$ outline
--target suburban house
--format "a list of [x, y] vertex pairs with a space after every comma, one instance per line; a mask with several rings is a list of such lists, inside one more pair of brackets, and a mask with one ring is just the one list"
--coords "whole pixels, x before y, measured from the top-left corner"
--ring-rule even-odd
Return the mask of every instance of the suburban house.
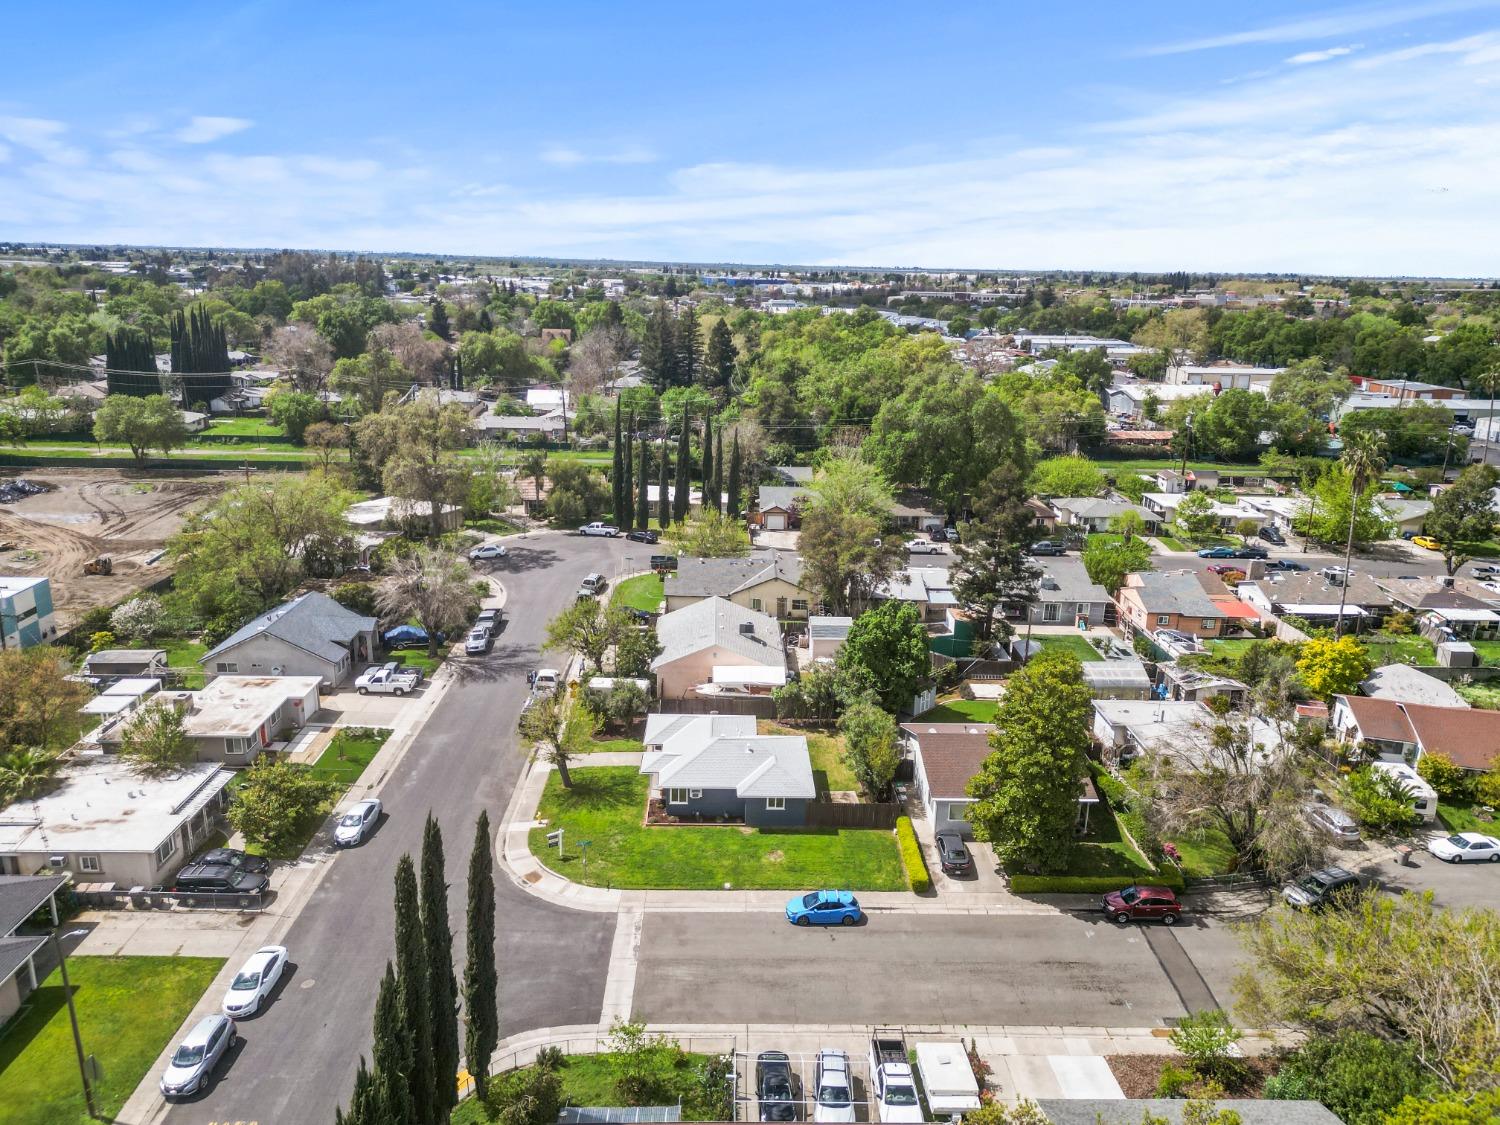
[[1368, 678], [1359, 686], [1365, 696], [1407, 704], [1413, 703], [1441, 707], [1468, 708], [1470, 704], [1447, 683], [1412, 666], [1403, 664], [1389, 664], [1374, 669]]
[[1421, 533], [1425, 522], [1433, 507], [1431, 500], [1407, 498], [1398, 496], [1381, 496], [1377, 502], [1394, 524], [1398, 535], [1409, 536]]
[[1033, 516], [1033, 526], [1041, 531], [1050, 533], [1057, 525], [1058, 516], [1051, 506], [1038, 497], [1034, 496], [1027, 499], [1026, 506]]
[[[1111, 767], [1148, 752], [1190, 760], [1207, 754], [1212, 746], [1213, 713], [1204, 702], [1124, 699], [1096, 699], [1093, 703], [1094, 713], [1092, 733], [1101, 750], [1102, 760]], [[1281, 751], [1281, 736], [1275, 725], [1260, 718], [1249, 719], [1250, 738], [1263, 760]]]
[[49, 578], [28, 576], [0, 577], [0, 649], [22, 649], [55, 639], [57, 633]]
[[1338, 617], [1341, 592], [1344, 598], [1344, 617], [1359, 620], [1361, 628], [1376, 628], [1390, 613], [1393, 607], [1391, 596], [1380, 583], [1367, 574], [1351, 572], [1343, 586], [1331, 583], [1320, 571], [1280, 572], [1237, 584], [1236, 593], [1242, 601], [1276, 617], [1295, 616], [1316, 625], [1332, 625]]
[[1194, 470], [1190, 469], [1185, 472], [1174, 469], [1165, 469], [1150, 475], [1148, 479], [1153, 480], [1159, 492], [1169, 494], [1182, 494], [1196, 489], [1208, 491], [1218, 490], [1220, 480], [1219, 473], [1215, 470]]
[[534, 518], [542, 516], [545, 512], [547, 501], [551, 493], [551, 481], [544, 477], [539, 481], [535, 478], [521, 475], [517, 473], [512, 479], [516, 494], [527, 515]]
[[165, 649], [105, 649], [88, 654], [83, 660], [80, 669], [82, 675], [96, 678], [133, 677], [162, 677], [166, 675], [168, 655]]
[[1151, 382], [1131, 382], [1115, 382], [1107, 390], [1109, 413], [1135, 419], [1146, 417], [1148, 410], [1148, 404], [1153, 401], [1159, 406], [1164, 406], [1179, 399], [1205, 396], [1213, 393], [1212, 387], [1205, 385], [1176, 385]]
[[1341, 740], [1358, 745], [1387, 760], [1399, 760], [1414, 766], [1424, 753], [1440, 753], [1465, 770], [1484, 773], [1500, 759], [1500, 726], [1491, 712], [1465, 707], [1442, 707], [1377, 698], [1336, 695], [1330, 719], [1335, 735]]
[[248, 674], [279, 676], [318, 676], [326, 685], [337, 685], [359, 665], [376, 658], [378, 619], [357, 614], [320, 592], [307, 592], [258, 616], [201, 657], [199, 661], [211, 675]]
[[1127, 574], [1116, 598], [1122, 621], [1138, 632], [1148, 634], [1158, 629], [1168, 629], [1203, 638], [1215, 638], [1223, 633], [1227, 614], [1210, 598], [1195, 572], [1184, 570], [1139, 572]]
[[48, 908], [52, 926], [59, 925], [60, 918], [55, 899], [56, 893], [68, 883], [68, 878], [59, 875], [39, 876], [6, 874], [0, 876], [0, 1027], [16, 1014], [28, 996], [38, 987], [39, 979], [34, 960], [37, 954], [48, 941], [47, 934], [18, 935], [17, 931], [40, 909]]
[[800, 525], [799, 505], [807, 495], [806, 487], [798, 485], [760, 485], [755, 502], [748, 516], [749, 525], [769, 531], [783, 531], [796, 529]]
[[[933, 832], [956, 831], [966, 838], [972, 838], [972, 827], [968, 819], [968, 809], [975, 801], [968, 793], [968, 783], [979, 771], [992, 750], [988, 737], [995, 727], [984, 724], [911, 722], [900, 725], [906, 748], [912, 760], [916, 791]], [[1086, 777], [1082, 782], [1078, 801], [1080, 825], [1086, 826], [1090, 808], [1099, 800], [1091, 779]]]
[[929, 532], [945, 525], [946, 519], [944, 512], [936, 510], [928, 498], [917, 493], [908, 491], [897, 494], [890, 510], [890, 518], [894, 527], [903, 531]]
[[[1215, 499], [1212, 503], [1210, 514], [1220, 530], [1231, 530], [1243, 522], [1254, 523], [1257, 531], [1271, 519], [1262, 509], [1240, 500], [1228, 503]], [[1186, 496], [1186, 492], [1147, 492], [1142, 498], [1144, 506], [1152, 512], [1152, 518], [1159, 523], [1169, 523], [1176, 519], [1178, 510]]]
[[1035, 601], [1027, 607], [1006, 607], [1006, 618], [1013, 621], [1024, 621], [1028, 607], [1031, 623], [1076, 625], [1081, 622], [1090, 627], [1105, 625], [1107, 613], [1113, 605], [1105, 588], [1091, 581], [1082, 560], [1072, 555], [1037, 559], [1042, 572]]
[[163, 681], [156, 677], [123, 677], [107, 681], [109, 685], [78, 710], [80, 714], [100, 717], [96, 720], [107, 724], [109, 719], [129, 713], [162, 687]]
[[1415, 615], [1423, 635], [1435, 640], [1464, 640], [1491, 639], [1500, 634], [1500, 612], [1496, 608], [1500, 598], [1494, 591], [1466, 578], [1441, 577], [1429, 578], [1412, 576], [1382, 580], [1380, 584], [1389, 595], [1395, 607]]
[[[354, 530], [363, 535], [384, 537], [403, 532], [417, 532], [423, 534], [432, 534], [432, 506], [428, 502], [396, 497], [382, 496], [356, 503], [346, 510], [345, 518]], [[458, 531], [463, 525], [463, 506], [448, 504], [440, 507], [437, 532]]]
[[768, 550], [755, 552], [741, 558], [710, 558], [680, 557], [676, 571], [668, 572], [663, 584], [667, 612], [676, 611], [709, 597], [719, 597], [756, 612], [770, 614], [780, 619], [804, 619], [808, 616], [810, 595], [800, 584], [802, 569], [801, 559], [789, 552]]
[[1176, 661], [1167, 661], [1156, 666], [1159, 679], [1156, 693], [1158, 698], [1175, 701], [1202, 702], [1218, 696], [1226, 696], [1234, 707], [1242, 704], [1249, 695], [1248, 686], [1237, 680], [1186, 666]]
[[1268, 391], [1271, 383], [1285, 368], [1265, 368], [1226, 363], [1208, 365], [1176, 364], [1169, 365], [1164, 378], [1166, 385], [1202, 385], [1224, 390], [1241, 389]]
[[545, 416], [505, 416], [486, 413], [472, 422], [481, 439], [513, 439], [560, 440], [566, 430], [567, 424], [563, 414], [559, 411]]
[[909, 566], [894, 573], [873, 595], [876, 600], [896, 600], [915, 604], [922, 620], [927, 623], [943, 622], [948, 611], [959, 605], [953, 592], [950, 571], [946, 568]]
[[650, 799], [666, 816], [680, 820], [740, 820], [748, 826], [800, 826], [806, 823], [806, 807], [817, 795], [809, 752], [804, 736], [763, 736], [756, 733], [756, 720], [750, 716], [704, 715], [648, 715], [646, 749], [639, 770], [650, 777]]
[[[268, 676], [219, 675], [198, 691], [171, 691], [158, 693], [157, 698], [183, 709], [184, 728], [199, 761], [216, 762], [230, 767], [250, 765], [261, 751], [289, 740], [291, 735], [304, 727], [319, 708], [321, 680], [318, 676]], [[130, 718], [129, 711], [99, 728], [90, 738], [108, 750], [117, 749]]]
[[809, 654], [811, 659], [833, 659], [847, 637], [854, 619], [849, 616], [813, 615], [808, 620]]
[[1051, 500], [1051, 505], [1057, 516], [1057, 526], [1077, 529], [1085, 533], [1109, 531], [1113, 519], [1128, 511], [1133, 512], [1140, 516], [1150, 531], [1158, 529], [1161, 517], [1150, 509], [1127, 500], [1090, 497], [1065, 497]]
[[0, 873], [68, 872], [125, 888], [163, 884], [217, 828], [221, 811], [229, 801], [226, 788], [235, 774], [212, 763], [195, 763], [164, 779], [144, 779], [117, 756], [84, 755], [71, 759], [50, 793], [0, 809]]
[[766, 675], [785, 683], [786, 659], [777, 619], [716, 596], [703, 599], [678, 610], [663, 614], [655, 624], [662, 651], [653, 661], [650, 669], [657, 674], [657, 692], [662, 699], [692, 698], [699, 686], [725, 681], [734, 669], [767, 669]]

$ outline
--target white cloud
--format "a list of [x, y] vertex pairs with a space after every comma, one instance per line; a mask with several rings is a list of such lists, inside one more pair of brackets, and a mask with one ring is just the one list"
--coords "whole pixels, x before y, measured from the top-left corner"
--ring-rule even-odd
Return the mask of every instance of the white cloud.
[[1285, 59], [1288, 64], [1296, 66], [1312, 64], [1323, 62], [1348, 55], [1359, 49], [1358, 45], [1351, 46], [1339, 46], [1321, 50], [1302, 52]]
[[590, 163], [624, 165], [654, 163], [659, 156], [647, 146], [636, 144], [627, 145], [619, 149], [590, 153], [584, 152], [578, 148], [556, 142], [545, 145], [538, 157], [544, 162], [559, 167], [575, 167]]
[[1494, 0], [1433, 0], [1433, 2], [1351, 8], [1245, 31], [1155, 46], [1141, 53], [1149, 55], [1166, 55], [1232, 47], [1284, 43], [1326, 38], [1335, 38], [1360, 31], [1375, 30], [1415, 22], [1424, 18], [1494, 6]]
[[251, 127], [254, 123], [247, 119], [223, 116], [193, 116], [188, 124], [178, 129], [173, 135], [176, 140], [186, 144], [199, 144], [210, 143]]
[[19, 148], [26, 149], [43, 159], [63, 165], [76, 166], [86, 162], [86, 155], [82, 149], [64, 142], [61, 138], [67, 131], [67, 125], [63, 122], [39, 118], [0, 116], [0, 138]]
[[587, 159], [584, 154], [576, 149], [558, 144], [549, 144], [540, 152], [539, 159], [546, 163], [562, 167], [571, 167], [585, 163]]

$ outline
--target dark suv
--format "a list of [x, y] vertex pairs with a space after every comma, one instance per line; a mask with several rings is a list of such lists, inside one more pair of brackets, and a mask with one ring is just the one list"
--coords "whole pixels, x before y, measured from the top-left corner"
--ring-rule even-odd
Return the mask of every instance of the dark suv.
[[1067, 544], [1059, 541], [1042, 540], [1033, 544], [1027, 549], [1027, 553], [1033, 556], [1061, 556], [1067, 553]]
[[1105, 894], [1102, 904], [1104, 911], [1111, 920], [1122, 924], [1137, 920], [1160, 920], [1164, 925], [1173, 926], [1184, 911], [1175, 894], [1169, 887], [1134, 885], [1123, 890]]
[[185, 867], [178, 872], [172, 889], [178, 893], [200, 893], [247, 894], [261, 892], [269, 885], [266, 875], [240, 871], [230, 865], [195, 863]]
[[942, 871], [946, 874], [961, 875], [972, 873], [974, 867], [972, 856], [959, 833], [954, 831], [944, 831], [936, 834], [935, 841]]
[[222, 847], [210, 850], [194, 860], [194, 865], [220, 865], [233, 867], [238, 870], [262, 875], [270, 870], [270, 861], [264, 857], [252, 855], [237, 849]]
[[763, 1122], [776, 1122], [795, 1121], [797, 1116], [792, 1084], [792, 1077], [788, 1054], [780, 1051], [766, 1051], [759, 1054], [756, 1061], [756, 1090], [759, 1103], [759, 1119]]
[[1274, 545], [1280, 546], [1284, 546], [1286, 541], [1284, 537], [1279, 530], [1272, 525], [1268, 524], [1260, 529], [1258, 533], [1259, 538]]
[[1282, 898], [1290, 906], [1307, 909], [1318, 909], [1335, 904], [1343, 896], [1356, 894], [1362, 886], [1359, 876], [1341, 867], [1333, 866], [1309, 873], [1285, 885], [1282, 890]]

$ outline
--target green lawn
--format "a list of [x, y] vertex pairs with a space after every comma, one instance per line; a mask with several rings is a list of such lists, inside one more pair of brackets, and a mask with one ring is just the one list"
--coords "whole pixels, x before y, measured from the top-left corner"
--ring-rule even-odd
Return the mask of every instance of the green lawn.
[[[614, 1056], [610, 1052], [590, 1055], [568, 1055], [560, 1072], [564, 1103], [576, 1106], [614, 1106], [624, 1104], [616, 1088], [616, 1073], [612, 1064]], [[707, 1060], [707, 1055], [683, 1051], [670, 1081], [673, 1098], [690, 1099], [697, 1084], [697, 1071]], [[497, 1119], [489, 1116], [480, 1102], [472, 1097], [462, 1101], [452, 1114], [452, 1125], [485, 1125]]]
[[177, 637], [148, 643], [160, 645], [166, 650], [168, 667], [178, 672], [182, 686], [190, 690], [200, 689], [205, 685], [207, 678], [206, 670], [197, 662], [209, 648], [198, 640]]
[[1451, 685], [1465, 701], [1473, 707], [1481, 709], [1500, 710], [1500, 683], [1464, 684], [1459, 683]]
[[856, 791], [859, 787], [857, 778], [844, 760], [844, 738], [836, 732], [823, 732], [811, 730], [796, 730], [765, 721], [758, 724], [759, 733], [767, 735], [802, 735], [806, 737], [815, 778], [819, 786], [820, 793], [830, 791]]
[[1421, 665], [1430, 665], [1436, 662], [1433, 642], [1419, 636], [1399, 636], [1377, 633], [1360, 638], [1368, 653], [1377, 666], [1397, 663]]
[[391, 734], [388, 729], [363, 728], [368, 734], [352, 735], [345, 730], [339, 730], [310, 769], [313, 774], [323, 779], [336, 781], [347, 787], [358, 781], [364, 770]]
[[658, 612], [664, 596], [662, 576], [652, 573], [637, 576], [624, 581], [616, 587], [611, 598], [611, 604], [650, 613]]
[[1494, 820], [1481, 819], [1481, 812], [1479, 806], [1469, 803], [1449, 803], [1440, 801], [1438, 807], [1438, 818], [1449, 832], [1479, 832], [1491, 835], [1496, 833], [1497, 826]]
[[425, 649], [406, 649], [390, 654], [390, 660], [407, 667], [421, 670], [426, 677], [430, 677], [442, 663], [445, 658], [446, 646], [440, 644], [438, 656], [429, 656]]
[[[589, 715], [580, 707], [575, 707], [570, 717], [565, 735], [569, 749], [578, 754], [610, 752], [641, 753], [645, 747], [638, 737], [630, 737], [630, 731], [619, 737], [608, 737], [606, 731], [595, 731]], [[638, 723], [635, 733], [643, 733], [644, 723]]]
[[1092, 662], [1101, 661], [1105, 658], [1082, 636], [1064, 635], [1033, 635], [1033, 641], [1040, 643], [1044, 650], [1064, 650], [1070, 652], [1083, 662]]
[[201, 436], [206, 437], [218, 436], [251, 437], [261, 437], [273, 439], [285, 439], [286, 435], [282, 427], [264, 418], [226, 418], [212, 422]]
[[1184, 552], [1190, 551], [1194, 549], [1187, 544], [1171, 536], [1164, 534], [1159, 534], [1154, 537], [1166, 548], [1171, 551]]
[[1180, 855], [1182, 872], [1186, 877], [1204, 878], [1228, 873], [1235, 854], [1226, 837], [1217, 829], [1209, 828], [1197, 832], [1180, 834], [1170, 837], [1169, 842], [1176, 846]]
[[[794, 889], [825, 886], [861, 890], [902, 890], [907, 887], [893, 832], [849, 829], [755, 829], [742, 826], [644, 827], [648, 779], [632, 767], [573, 769], [573, 790], [563, 790], [558, 773], [550, 773], [537, 816], [549, 824], [530, 831], [531, 850], [551, 868], [573, 880], [591, 885], [630, 888], [712, 889], [728, 884], [739, 889]], [[546, 832], [560, 827], [566, 831], [564, 859], [546, 845]], [[591, 840], [586, 877], [576, 843]]]
[[1124, 876], [1144, 880], [1152, 876], [1152, 871], [1142, 855], [1121, 832], [1115, 815], [1106, 802], [1102, 801], [1091, 809], [1088, 833], [1074, 845], [1066, 871], [1061, 874], [1069, 876]]
[[1089, 544], [1097, 543], [1108, 546], [1117, 546], [1124, 542], [1124, 534], [1109, 532], [1093, 532], [1086, 537]]
[[[73, 956], [67, 962], [85, 1050], [98, 1058], [104, 1077], [94, 1085], [97, 1107], [105, 1120], [112, 1118], [120, 1109], [224, 963], [219, 958]], [[0, 1125], [70, 1125], [87, 1122], [67, 1008], [59, 976], [54, 972], [28, 999], [27, 1007], [6, 1026], [0, 1038]]]
[[1251, 646], [1258, 642], [1253, 638], [1237, 638], [1233, 639], [1216, 639], [1209, 642], [1207, 647], [1212, 655], [1228, 660], [1237, 661]]
[[477, 531], [492, 535], [501, 535], [510, 534], [521, 530], [518, 526], [503, 518], [493, 517], [466, 520], [464, 524], [465, 529]]
[[1470, 642], [1473, 646], [1480, 659], [1481, 663], [1489, 665], [1500, 664], [1500, 640], [1475, 640]]
[[1458, 544], [1461, 552], [1471, 557], [1478, 558], [1491, 558], [1500, 557], [1500, 543], [1495, 540], [1465, 542]]
[[940, 723], [965, 723], [969, 722], [992, 723], [999, 703], [992, 700], [969, 700], [955, 698], [946, 701], [917, 717], [917, 721]]

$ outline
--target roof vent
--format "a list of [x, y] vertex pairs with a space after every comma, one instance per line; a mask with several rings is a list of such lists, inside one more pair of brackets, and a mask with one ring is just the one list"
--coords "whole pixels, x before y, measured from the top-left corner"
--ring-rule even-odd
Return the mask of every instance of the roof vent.
[[755, 631], [754, 623], [746, 621], [739, 624], [739, 633], [743, 635], [753, 635]]

